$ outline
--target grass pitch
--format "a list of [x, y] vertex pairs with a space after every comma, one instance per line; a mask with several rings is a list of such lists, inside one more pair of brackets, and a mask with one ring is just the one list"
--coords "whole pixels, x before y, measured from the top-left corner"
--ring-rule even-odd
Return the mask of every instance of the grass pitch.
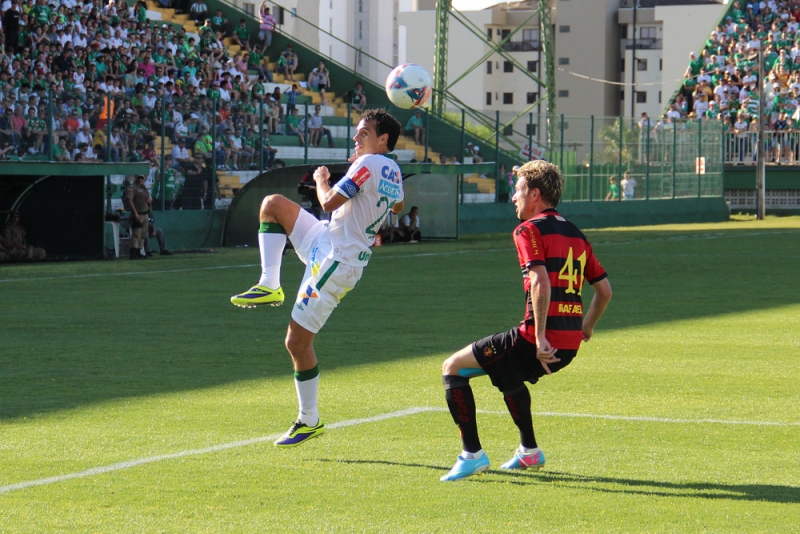
[[[496, 468], [513, 452], [519, 438], [499, 393], [484, 379], [473, 380], [483, 444], [494, 466], [487, 474], [455, 483], [439, 483], [461, 449], [457, 430], [445, 409], [440, 373], [442, 359], [475, 339], [518, 323], [524, 311], [520, 275], [510, 235], [379, 248], [357, 289], [344, 300], [316, 340], [322, 374], [320, 406], [328, 433], [296, 449], [276, 450], [270, 441], [287, 429], [297, 412], [290, 362], [282, 344], [291, 307], [245, 310], [231, 306], [227, 297], [251, 285], [258, 275], [258, 250], [240, 249], [135, 262], [129, 261], [0, 266], [2, 349], [0, 353], [0, 532], [270, 532], [292, 530], [339, 532], [796, 532], [800, 515], [800, 341], [800, 295], [795, 278], [800, 251], [800, 218], [587, 231], [609, 275], [615, 295], [593, 338], [570, 367], [532, 387], [537, 437], [549, 461], [541, 472], [505, 473]], [[291, 295], [302, 275], [301, 263], [289, 252], [285, 257], [283, 285]]]

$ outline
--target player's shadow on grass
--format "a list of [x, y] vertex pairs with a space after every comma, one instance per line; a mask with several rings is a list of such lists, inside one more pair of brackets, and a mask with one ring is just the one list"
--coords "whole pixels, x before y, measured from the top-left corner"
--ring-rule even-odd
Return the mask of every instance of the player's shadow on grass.
[[634, 494], [653, 496], [670, 497], [703, 498], [713, 500], [759, 501], [782, 503], [800, 503], [800, 487], [759, 484], [722, 484], [699, 482], [689, 482], [683, 483], [611, 477], [591, 476], [555, 471], [523, 472], [510, 472], [490, 469], [489, 474], [508, 477], [512, 483], [524, 485], [548, 483], [564, 487], [583, 488], [595, 492]]
[[[680, 483], [624, 478], [589, 476], [557, 471], [538, 471], [520, 472], [491, 469], [485, 473], [490, 477], [479, 476], [466, 479], [461, 482], [495, 483], [499, 481], [492, 476], [501, 477], [501, 482], [523, 486], [548, 484], [577, 489], [584, 489], [594, 492], [600, 492], [668, 497], [703, 498], [713, 500], [758, 501], [781, 503], [800, 503], [800, 487], [758, 484], [731, 485], [699, 482], [691, 483]], [[428, 464], [385, 461], [387, 460], [348, 460], [319, 458], [320, 462], [420, 468], [446, 473], [451, 468]]]

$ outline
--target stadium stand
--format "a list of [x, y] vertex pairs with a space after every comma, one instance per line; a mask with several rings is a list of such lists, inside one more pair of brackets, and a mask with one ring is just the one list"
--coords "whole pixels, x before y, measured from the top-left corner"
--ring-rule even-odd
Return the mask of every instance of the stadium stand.
[[[289, 44], [284, 51], [275, 46], [262, 50], [257, 35], [249, 34], [243, 18], [237, 25], [216, 13], [206, 18], [196, 16], [198, 1], [167, 7], [168, 1], [139, 0], [134, 3], [67, 0], [4, 0], [0, 6], [2, 29], [0, 67], [0, 160], [90, 161], [151, 161], [151, 177], [155, 177], [161, 163], [161, 153], [170, 154], [182, 138], [191, 156], [201, 154], [205, 173], [216, 160], [218, 197], [232, 196], [249, 174], [230, 171], [268, 169], [276, 160], [286, 165], [346, 160], [349, 130], [357, 121], [357, 111], [348, 116], [348, 103], [332, 95], [346, 92], [333, 78], [325, 105], [317, 92], [305, 82], [305, 73], [317, 64], [299, 65], [292, 75], [286, 64], [298, 61]], [[287, 106], [300, 110], [300, 130], [314, 134], [315, 146], [304, 146], [305, 136], [286, 136]], [[395, 152], [399, 161], [422, 159], [422, 150], [404, 139]], [[177, 187], [184, 182], [190, 162], [174, 159], [171, 170]], [[305, 110], [309, 112], [310, 128], [306, 128]], [[259, 134], [264, 123], [264, 142]]]
[[[773, 164], [797, 164], [800, 160], [800, 30], [800, 0], [768, 0], [764, 1], [734, 1], [721, 22], [710, 34], [701, 50], [691, 53], [682, 84], [668, 109], [654, 127], [656, 132], [675, 123], [709, 120], [723, 122], [726, 164], [754, 164], [757, 156], [757, 121], [759, 106], [759, 84], [763, 87], [765, 118], [765, 160]], [[758, 57], [760, 47], [763, 51], [764, 80], [758, 80]]]

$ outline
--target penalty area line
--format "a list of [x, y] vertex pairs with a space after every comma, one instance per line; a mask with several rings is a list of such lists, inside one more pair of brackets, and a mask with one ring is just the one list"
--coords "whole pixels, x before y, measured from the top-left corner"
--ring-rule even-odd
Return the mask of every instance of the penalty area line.
[[[128, 469], [143, 465], [164, 461], [218, 452], [273, 441], [284, 434], [278, 433], [270, 435], [216, 445], [204, 448], [193, 449], [172, 453], [130, 460], [88, 469], [83, 471], [21, 482], [0, 487], [0, 494], [33, 487], [46, 485]], [[326, 429], [336, 429], [382, 421], [432, 411], [439, 411], [439, 409], [424, 407], [416, 407], [365, 418], [352, 419], [333, 423], [326, 425]]]

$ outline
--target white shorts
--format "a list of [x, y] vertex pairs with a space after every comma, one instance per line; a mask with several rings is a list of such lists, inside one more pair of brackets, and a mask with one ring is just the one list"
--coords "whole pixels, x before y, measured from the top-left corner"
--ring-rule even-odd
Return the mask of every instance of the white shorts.
[[338, 303], [358, 283], [363, 271], [363, 267], [344, 265], [328, 257], [331, 251], [331, 243], [328, 234], [328, 222], [318, 220], [306, 211], [301, 210], [295, 223], [294, 228], [289, 238], [299, 258], [306, 266], [303, 281], [300, 286], [291, 316], [300, 326], [313, 333], [318, 333]]

